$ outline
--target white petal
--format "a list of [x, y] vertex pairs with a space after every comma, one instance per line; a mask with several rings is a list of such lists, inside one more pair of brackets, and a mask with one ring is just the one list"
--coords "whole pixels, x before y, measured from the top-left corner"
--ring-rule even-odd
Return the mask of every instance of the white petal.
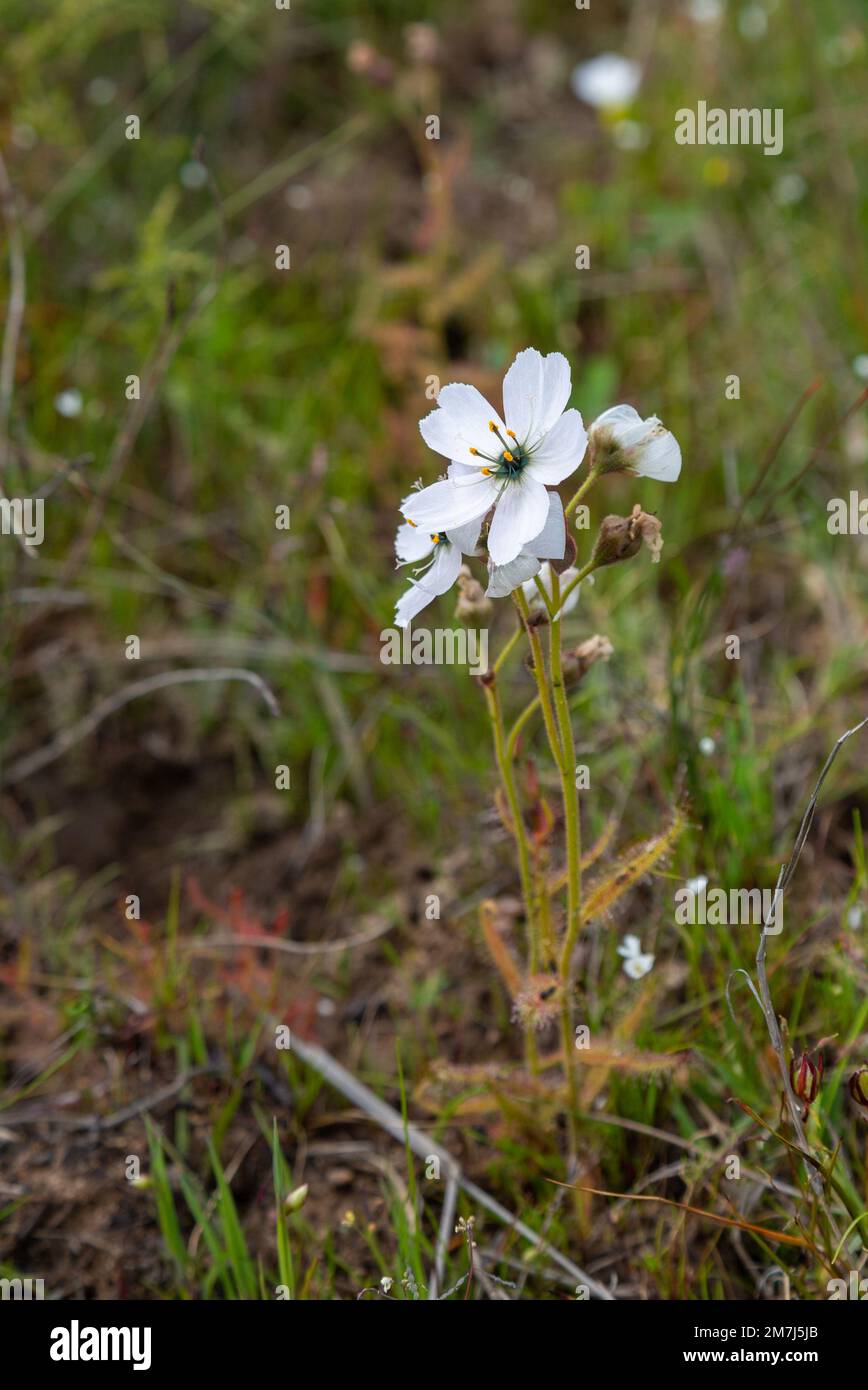
[[544, 393], [543, 357], [536, 349], [528, 348], [518, 354], [505, 375], [503, 387], [504, 413], [508, 427], [516, 434], [519, 444], [524, 445], [541, 434], [539, 423], [541, 418]]
[[617, 947], [617, 952], [624, 957], [632, 957], [641, 953], [641, 942], [639, 937], [632, 934], [628, 934], [623, 938], [622, 943]]
[[458, 486], [456, 481], [449, 479], [439, 481], [420, 491], [413, 491], [402, 501], [400, 510], [407, 519], [428, 532], [438, 532], [462, 526], [475, 519], [481, 519], [497, 499], [498, 487], [493, 479], [480, 475], [476, 478], [467, 478], [467, 486]]
[[460, 548], [446, 541], [437, 544], [434, 561], [418, 582], [420, 586], [435, 596], [443, 594], [454, 584], [460, 570], [462, 557]]
[[476, 518], [462, 526], [451, 528], [448, 533], [448, 539], [452, 546], [465, 555], [472, 555], [477, 547], [481, 523], [481, 518]]
[[625, 972], [632, 979], [637, 980], [641, 978], [650, 971], [653, 966], [655, 958], [653, 955], [640, 955], [631, 958], [625, 961], [624, 968]]
[[581, 414], [575, 408], [565, 412], [535, 448], [524, 472], [543, 483], [554, 486], [572, 473], [580, 466], [587, 444], [587, 435], [583, 425]]
[[408, 626], [414, 617], [435, 598], [435, 594], [427, 590], [417, 583], [412, 583], [410, 587], [402, 596], [396, 605], [395, 618], [396, 626], [403, 628]]
[[647, 423], [653, 426], [652, 434], [642, 449], [634, 466], [634, 471], [637, 476], [644, 476], [661, 481], [673, 482], [679, 477], [682, 463], [680, 448], [674, 436], [657, 421], [655, 416]]
[[642, 418], [634, 407], [626, 404], [622, 404], [610, 408], [597, 417], [591, 427], [591, 433], [599, 428], [611, 428], [617, 439], [621, 439], [623, 430], [628, 427], [643, 424]]
[[548, 515], [542, 531], [527, 544], [528, 552], [541, 559], [563, 559], [565, 551], [566, 531], [562, 500], [557, 492], [550, 490]]
[[543, 359], [543, 402], [539, 420], [540, 430], [540, 437], [552, 429], [567, 407], [571, 392], [571, 376], [569, 363], [562, 353], [550, 353]]
[[434, 561], [420, 580], [412, 582], [411, 587], [396, 604], [396, 626], [406, 627], [414, 616], [436, 597], [448, 591], [457, 578], [461, 563], [461, 550], [445, 540], [436, 546]]
[[541, 531], [548, 514], [548, 492], [542, 484], [529, 477], [526, 470], [521, 478], [508, 483], [504, 488], [495, 510], [488, 537], [489, 554], [495, 564], [502, 565], [514, 560], [525, 544]]
[[534, 575], [540, 570], [541, 561], [532, 554], [529, 549], [525, 547], [515, 559], [504, 565], [490, 565], [490, 580], [486, 593], [486, 597], [499, 598], [507, 597], [514, 590], [528, 581], [532, 583]]
[[420, 561], [428, 555], [434, 547], [435, 542], [431, 538], [430, 533], [411, 526], [408, 522], [403, 522], [399, 527], [396, 535], [395, 544], [396, 557], [402, 563], [410, 563]]
[[577, 66], [571, 75], [571, 84], [574, 94], [590, 105], [603, 109], [617, 109], [629, 104], [639, 87], [642, 74], [639, 64], [619, 54], [604, 53]]
[[486, 454], [493, 454], [498, 451], [491, 447], [492, 436], [488, 422], [493, 421], [503, 433], [504, 427], [497, 414], [477, 389], [471, 385], [455, 383], [443, 387], [439, 392], [437, 408], [419, 422], [420, 432], [429, 447], [451, 459], [473, 465], [474, 457], [469, 450], [474, 447]]

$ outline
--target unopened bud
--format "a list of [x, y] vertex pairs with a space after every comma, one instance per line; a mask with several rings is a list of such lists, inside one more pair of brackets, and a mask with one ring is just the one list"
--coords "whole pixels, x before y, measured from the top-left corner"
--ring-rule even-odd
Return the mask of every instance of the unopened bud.
[[307, 1198], [309, 1190], [309, 1186], [304, 1184], [288, 1194], [284, 1200], [284, 1208], [288, 1211], [297, 1211], [303, 1206]]
[[661, 523], [655, 516], [645, 513], [637, 502], [628, 518], [611, 515], [604, 518], [592, 554], [592, 560], [595, 568], [629, 559], [637, 553], [643, 541], [651, 553], [653, 562], [658, 563], [663, 544]]
[[575, 685], [581, 680], [593, 664], [599, 660], [608, 661], [613, 653], [613, 647], [608, 638], [602, 635], [596, 634], [579, 645], [575, 650], [565, 652], [563, 656], [563, 674], [566, 685]]
[[487, 617], [492, 611], [492, 601], [487, 598], [481, 585], [474, 577], [467, 566], [461, 566], [457, 580], [459, 596], [454, 616], [460, 621], [468, 622], [481, 617]]
[[849, 1078], [848, 1088], [855, 1103], [868, 1113], [868, 1067], [862, 1066]]
[[824, 1068], [822, 1056], [818, 1056], [815, 1062], [807, 1053], [803, 1053], [800, 1059], [792, 1058], [790, 1064], [790, 1081], [793, 1092], [803, 1105], [803, 1118], [807, 1117], [807, 1112], [817, 1097], [822, 1079]]

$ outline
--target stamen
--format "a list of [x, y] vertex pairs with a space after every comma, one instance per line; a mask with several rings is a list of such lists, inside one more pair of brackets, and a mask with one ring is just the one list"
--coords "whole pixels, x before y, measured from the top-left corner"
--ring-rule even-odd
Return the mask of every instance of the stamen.
[[512, 440], [517, 440], [517, 437], [514, 431], [510, 429], [507, 429], [506, 432]]
[[514, 462], [514, 455], [508, 450], [504, 450], [503, 457], [506, 461], [510, 463]]
[[480, 471], [483, 476], [492, 476], [492, 470], [488, 468], [482, 468]]
[[405, 518], [408, 524], [415, 529], [417, 528], [417, 524], [409, 518]]
[[434, 544], [438, 544], [440, 538], [438, 533], [431, 533], [430, 538]]
[[473, 456], [478, 456], [479, 452], [478, 449], [472, 446], [469, 446], [469, 451]]

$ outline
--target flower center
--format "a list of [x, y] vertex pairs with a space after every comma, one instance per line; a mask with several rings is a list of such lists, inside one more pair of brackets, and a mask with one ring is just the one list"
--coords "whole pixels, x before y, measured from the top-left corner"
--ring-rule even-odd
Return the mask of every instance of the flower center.
[[490, 456], [471, 446], [470, 451], [474, 456], [485, 459], [492, 467], [481, 468], [482, 474], [507, 481], [517, 479], [528, 461], [529, 453], [518, 442], [514, 432], [506, 429], [506, 439], [494, 422], [490, 420], [489, 429], [496, 437], [503, 448], [499, 455]]

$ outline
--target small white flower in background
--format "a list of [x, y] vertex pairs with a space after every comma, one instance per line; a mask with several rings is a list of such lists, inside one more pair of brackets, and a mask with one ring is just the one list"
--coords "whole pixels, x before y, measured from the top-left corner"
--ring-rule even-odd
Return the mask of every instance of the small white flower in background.
[[680, 475], [682, 461], [680, 447], [671, 432], [665, 428], [655, 415], [644, 420], [633, 406], [619, 405], [607, 410], [595, 420], [589, 431], [591, 467], [602, 473], [616, 471], [627, 471], [634, 476], [647, 477], [660, 481], [674, 482]]
[[847, 924], [850, 929], [856, 930], [862, 925], [863, 915], [863, 907], [859, 904], [853, 904], [848, 908], [847, 915]]
[[495, 509], [488, 534], [488, 550], [494, 565], [507, 565], [544, 529], [549, 513], [549, 487], [555, 487], [579, 467], [588, 441], [579, 411], [566, 408], [571, 393], [570, 366], [562, 353], [543, 354], [528, 348], [518, 355], [506, 374], [503, 385], [505, 423], [474, 386], [456, 383], [441, 388], [436, 409], [420, 421], [420, 431], [428, 446], [452, 461], [448, 477], [406, 497], [400, 507], [407, 521], [430, 533], [451, 532]]
[[708, 877], [701, 875], [687, 880], [686, 885], [687, 890], [694, 896], [699, 896], [704, 892], [708, 884]]
[[65, 418], [74, 418], [81, 414], [83, 406], [83, 398], [81, 392], [74, 388], [61, 391], [55, 398], [54, 403], [56, 411]]
[[655, 959], [654, 954], [643, 954], [640, 940], [636, 935], [628, 934], [623, 939], [617, 950], [624, 959], [624, 971], [631, 979], [636, 980], [640, 979], [652, 969]]
[[861, 379], [868, 380], [868, 354], [859, 354], [853, 361], [852, 365], [855, 375]]
[[713, 738], [709, 736], [703, 736], [699, 741], [698, 747], [700, 752], [705, 756], [711, 756], [716, 751], [716, 744]]
[[642, 74], [638, 64], [618, 54], [605, 53], [575, 67], [571, 77], [571, 86], [574, 94], [589, 105], [604, 110], [622, 109], [629, 105], [639, 88]]
[[[522, 585], [523, 592], [532, 611], [536, 606], [546, 612], [545, 606], [539, 592], [535, 578], [531, 578]], [[576, 585], [562, 603], [555, 616], [555, 621], [572, 610], [578, 602], [581, 585]], [[541, 568], [537, 577], [542, 584], [550, 604], [553, 600], [552, 573], [550, 564], [546, 562]], [[560, 594], [564, 591], [577, 576], [579, 571], [574, 568], [569, 568], [560, 575]]]
[[393, 1279], [387, 1276], [383, 1276], [380, 1282], [381, 1288], [384, 1293], [389, 1293], [393, 1285]]
[[399, 564], [419, 562], [431, 557], [428, 565], [416, 570], [424, 576], [419, 579], [411, 579], [411, 586], [399, 600], [396, 606], [395, 621], [398, 627], [407, 627], [413, 618], [435, 598], [447, 592], [456, 581], [461, 567], [462, 555], [474, 553], [479, 533], [479, 522], [475, 521], [454, 529], [448, 534], [444, 532], [425, 533], [405, 522], [398, 529], [395, 544], [396, 554]]
[[768, 28], [768, 18], [764, 9], [760, 5], [752, 4], [743, 8], [738, 14], [738, 28], [743, 37], [749, 40], [757, 40], [765, 36]]
[[505, 597], [528, 581], [536, 594], [533, 576], [540, 572], [544, 561], [563, 558], [566, 544], [566, 528], [562, 502], [557, 491], [548, 491], [548, 515], [545, 525], [538, 535], [524, 546], [514, 560], [502, 566], [489, 561], [489, 583], [485, 597], [494, 598]]
[[689, 18], [698, 24], [710, 24], [719, 22], [723, 15], [724, 7], [722, 0], [688, 0], [685, 9]]
[[807, 190], [806, 180], [797, 172], [790, 172], [782, 175], [773, 186], [773, 197], [780, 206], [788, 206], [797, 203], [804, 197]]

